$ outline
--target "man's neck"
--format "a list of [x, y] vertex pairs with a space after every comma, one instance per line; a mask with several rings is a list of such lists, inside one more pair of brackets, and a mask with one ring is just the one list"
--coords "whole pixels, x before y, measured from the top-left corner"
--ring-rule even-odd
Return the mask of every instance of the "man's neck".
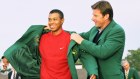
[[130, 68], [127, 69], [127, 70], [124, 71], [128, 73]]
[[111, 21], [110, 20], [106, 20], [106, 21], [102, 27], [98, 29], [100, 29], [100, 31], [101, 31], [105, 29], [110, 23]]
[[63, 30], [62, 28], [56, 31], [51, 31], [52, 35], [56, 36], [60, 34]]

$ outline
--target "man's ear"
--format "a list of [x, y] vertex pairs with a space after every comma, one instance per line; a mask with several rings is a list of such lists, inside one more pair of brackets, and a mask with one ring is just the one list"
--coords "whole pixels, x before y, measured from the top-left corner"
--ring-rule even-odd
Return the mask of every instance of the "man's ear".
[[62, 25], [64, 22], [64, 18], [62, 18], [61, 21]]
[[109, 14], [106, 14], [104, 17], [106, 20], [109, 19]]

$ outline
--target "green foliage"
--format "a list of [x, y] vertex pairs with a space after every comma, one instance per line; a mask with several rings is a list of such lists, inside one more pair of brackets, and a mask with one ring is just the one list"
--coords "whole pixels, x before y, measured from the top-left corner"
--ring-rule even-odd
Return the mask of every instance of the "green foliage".
[[127, 51], [131, 54], [126, 56], [128, 57], [124, 58], [127, 59], [129, 61], [130, 65], [130, 66], [136, 68], [139, 72], [140, 70], [140, 48], [136, 49], [138, 50], [129, 50]]

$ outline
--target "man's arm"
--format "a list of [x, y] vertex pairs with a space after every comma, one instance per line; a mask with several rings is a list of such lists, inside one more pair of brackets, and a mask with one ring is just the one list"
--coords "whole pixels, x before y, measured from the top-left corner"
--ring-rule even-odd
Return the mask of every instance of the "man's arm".
[[94, 56], [98, 58], [104, 59], [110, 57], [112, 55], [119, 49], [123, 46], [124, 46], [125, 35], [123, 30], [121, 29], [114, 29], [116, 30], [112, 30], [110, 34], [106, 37], [105, 42], [104, 40], [100, 40], [98, 41], [103, 43], [98, 45], [97, 45], [91, 41], [87, 40], [83, 38], [78, 34], [73, 34], [71, 35], [71, 39], [72, 39], [77, 42], [80, 46], [80, 48], [86, 51]]
[[83, 38], [87, 40], [89, 40], [89, 36], [91, 31], [90, 29], [89, 31], [78, 34]]

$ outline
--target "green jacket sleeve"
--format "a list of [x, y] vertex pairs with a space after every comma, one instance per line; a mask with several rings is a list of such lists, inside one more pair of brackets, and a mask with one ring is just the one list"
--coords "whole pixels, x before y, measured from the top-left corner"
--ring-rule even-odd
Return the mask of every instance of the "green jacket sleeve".
[[44, 25], [32, 25], [23, 35], [19, 40], [18, 40], [10, 47], [4, 52], [4, 56], [7, 58], [10, 63], [19, 74], [25, 78], [21, 78], [23, 79], [40, 79], [40, 58], [38, 46], [39, 42], [39, 38], [43, 31]]
[[30, 53], [32, 53], [27, 45], [14, 44], [14, 45], [5, 52], [4, 55], [8, 60], [10, 63], [14, 68], [17, 72], [23, 76], [30, 77], [30, 79], [37, 78], [39, 79], [40, 65], [39, 66], [40, 62], [40, 61], [35, 58], [33, 54]]
[[[97, 45], [91, 41], [85, 39], [85, 41], [84, 39], [80, 45], [80, 48], [86, 51], [96, 57], [101, 59], [105, 59], [111, 56], [124, 46], [125, 36], [123, 29], [119, 28], [114, 28], [116, 29], [112, 29], [110, 33], [106, 36], [103, 38], [99, 40], [99, 44]], [[122, 50], [123, 52], [123, 49]]]
[[[89, 40], [90, 34], [90, 33], [92, 30], [91, 28], [90, 30], [86, 32], [80, 33], [80, 37], [81, 35], [84, 39]], [[94, 26], [93, 28], [95, 28]]]

